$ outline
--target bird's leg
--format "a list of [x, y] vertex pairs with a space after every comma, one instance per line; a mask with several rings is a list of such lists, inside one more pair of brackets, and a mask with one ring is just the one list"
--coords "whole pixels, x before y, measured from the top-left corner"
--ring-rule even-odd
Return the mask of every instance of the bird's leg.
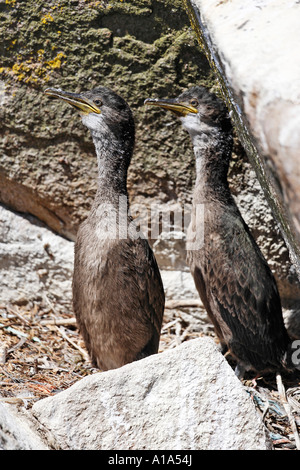
[[260, 375], [256, 375], [251, 381], [253, 385], [254, 388], [258, 387], [257, 386], [257, 379], [259, 376]]

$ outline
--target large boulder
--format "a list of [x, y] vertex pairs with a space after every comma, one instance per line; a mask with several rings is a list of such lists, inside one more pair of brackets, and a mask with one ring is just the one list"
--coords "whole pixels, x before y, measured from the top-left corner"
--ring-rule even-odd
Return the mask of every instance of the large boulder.
[[40, 400], [33, 406], [32, 412], [41, 428], [52, 435], [54, 446], [61, 449], [108, 450], [265, 450], [269, 447], [263, 424], [250, 397], [212, 340], [207, 338], [201, 338], [187, 342], [174, 349], [133, 363], [112, 371], [98, 373], [81, 380], [67, 390], [51, 397]]
[[43, 440], [34, 426], [31, 417], [22, 412], [19, 412], [17, 408], [13, 405], [9, 405], [8, 403], [0, 403], [0, 450], [48, 450], [49, 448], [47, 442]]

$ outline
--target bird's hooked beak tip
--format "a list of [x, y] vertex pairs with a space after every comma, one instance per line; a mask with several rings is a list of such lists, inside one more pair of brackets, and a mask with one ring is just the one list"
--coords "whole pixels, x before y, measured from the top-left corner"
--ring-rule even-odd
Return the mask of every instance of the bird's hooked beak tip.
[[90, 100], [82, 94], [73, 93], [69, 92], [59, 89], [52, 88], [48, 88], [43, 92], [50, 97], [62, 99], [72, 106], [79, 110], [81, 114], [86, 114], [93, 113], [100, 114], [101, 112], [100, 108], [93, 103], [94, 102]]
[[148, 98], [144, 100], [144, 105], [150, 104], [154, 104], [157, 100], [158, 99], [154, 99]]
[[58, 93], [62, 92], [62, 90], [60, 89], [48, 88], [44, 90], [44, 93], [48, 95], [52, 96]]
[[163, 108], [164, 109], [169, 110], [179, 117], [183, 117], [190, 113], [194, 113], [192, 114], [198, 113], [198, 110], [194, 107], [188, 104], [179, 102], [175, 99], [156, 99], [148, 98], [144, 101], [144, 105], [152, 105]]

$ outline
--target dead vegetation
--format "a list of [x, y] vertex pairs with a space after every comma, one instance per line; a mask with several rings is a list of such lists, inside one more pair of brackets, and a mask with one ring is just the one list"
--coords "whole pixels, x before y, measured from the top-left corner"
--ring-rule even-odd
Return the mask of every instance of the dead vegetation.
[[[78, 332], [75, 320], [70, 313], [54, 306], [46, 297], [43, 303], [33, 303], [26, 306], [16, 306], [0, 305], [0, 401], [21, 404], [27, 408], [31, 407], [35, 401], [55, 394], [66, 389], [79, 380], [98, 371], [91, 366], [82, 338]], [[250, 378], [243, 383], [260, 414], [272, 441], [275, 449], [297, 449], [297, 436], [291, 426], [284, 397], [280, 397], [277, 390], [276, 377]], [[160, 352], [176, 347], [185, 341], [205, 335], [214, 337], [213, 328], [199, 313], [200, 306], [197, 301], [188, 301], [183, 302], [169, 301], [165, 313], [160, 345]], [[296, 377], [283, 377], [287, 403], [290, 408], [296, 432], [300, 430], [300, 375]]]
[[[47, 304], [42, 305], [35, 303], [31, 308], [15, 306], [0, 306], [0, 382], [2, 399], [23, 400], [28, 408], [36, 400], [56, 393], [67, 388], [80, 379], [97, 371], [91, 365], [82, 339], [78, 332], [75, 319], [71, 314], [57, 309], [47, 298]], [[184, 341], [197, 337], [203, 334], [198, 328], [193, 328], [179, 311], [171, 309], [166, 309], [161, 338], [160, 352], [166, 349], [175, 347]]]

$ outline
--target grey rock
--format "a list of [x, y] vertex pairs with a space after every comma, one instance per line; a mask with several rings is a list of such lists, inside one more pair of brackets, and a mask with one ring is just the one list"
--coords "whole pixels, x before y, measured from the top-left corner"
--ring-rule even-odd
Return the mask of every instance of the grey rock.
[[56, 395], [39, 401], [33, 405], [32, 413], [42, 427], [50, 432], [54, 440], [63, 449], [155, 450], [254, 449], [268, 449], [268, 444], [263, 425], [249, 396], [236, 376], [211, 339], [200, 338], [183, 344], [176, 348], [108, 372], [98, 373], [81, 380], [67, 390]]
[[164, 286], [165, 293], [168, 300], [197, 299], [201, 302], [197, 290], [196, 290], [193, 278], [190, 272], [181, 271], [179, 270], [162, 270], [161, 274]]
[[18, 412], [14, 406], [0, 403], [0, 450], [47, 450], [48, 447], [30, 423], [30, 419], [25, 418], [25, 416]]
[[26, 303], [31, 300], [41, 300], [46, 294], [49, 299], [67, 307], [71, 306], [71, 283], [73, 268], [73, 243], [54, 233], [33, 217], [27, 217], [13, 212], [0, 205], [0, 282], [1, 286], [0, 295], [0, 301], [4, 303]]

